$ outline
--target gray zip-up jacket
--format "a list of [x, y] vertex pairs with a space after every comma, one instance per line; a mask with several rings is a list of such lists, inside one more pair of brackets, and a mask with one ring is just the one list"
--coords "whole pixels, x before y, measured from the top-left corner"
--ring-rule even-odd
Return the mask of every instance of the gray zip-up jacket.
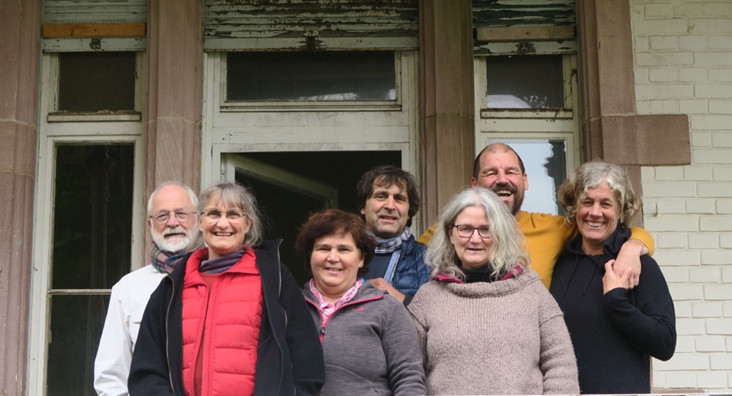
[[425, 395], [426, 391], [422, 356], [415, 327], [405, 307], [398, 301], [386, 293], [365, 282], [350, 302], [344, 305], [331, 315], [327, 322], [323, 323], [317, 301], [307, 283], [303, 291], [316, 325], [319, 329], [323, 349], [325, 365], [325, 382], [319, 396], [364, 395]]

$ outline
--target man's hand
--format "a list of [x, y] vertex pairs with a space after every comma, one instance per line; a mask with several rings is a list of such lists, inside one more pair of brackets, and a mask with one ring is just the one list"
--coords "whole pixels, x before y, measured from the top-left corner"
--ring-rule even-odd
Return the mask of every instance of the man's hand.
[[609, 260], [605, 265], [605, 274], [603, 278], [603, 295], [612, 290], [616, 288], [623, 288], [628, 289], [629, 280], [631, 268], [626, 268], [618, 274], [616, 260]]
[[381, 278], [375, 278], [368, 281], [378, 289], [387, 291], [389, 295], [395, 298], [400, 302], [403, 303], [405, 298], [404, 294], [400, 292], [388, 283], [385, 279]]
[[638, 285], [641, 271], [640, 256], [648, 254], [648, 250], [644, 244], [639, 240], [634, 239], [630, 239], [623, 244], [619, 253], [612, 266], [615, 273], [619, 278], [626, 270], [630, 270], [630, 273], [628, 283], [625, 287], [631, 289]]

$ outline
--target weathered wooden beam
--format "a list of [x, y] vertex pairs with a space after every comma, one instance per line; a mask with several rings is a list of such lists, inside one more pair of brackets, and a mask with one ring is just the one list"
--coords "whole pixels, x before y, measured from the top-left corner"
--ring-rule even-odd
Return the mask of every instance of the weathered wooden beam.
[[44, 24], [42, 27], [42, 38], [48, 38], [93, 37], [144, 37], [146, 32], [146, 27], [145, 23], [75, 23], [71, 24]]
[[574, 26], [514, 26], [510, 27], [480, 27], [476, 28], [476, 41], [483, 42], [521, 41], [521, 40], [544, 41], [573, 40], [575, 36]]

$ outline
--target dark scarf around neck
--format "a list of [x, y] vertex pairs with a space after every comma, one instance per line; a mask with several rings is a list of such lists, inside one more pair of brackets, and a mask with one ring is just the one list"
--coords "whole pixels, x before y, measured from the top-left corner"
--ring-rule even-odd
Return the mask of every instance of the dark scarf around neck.
[[236, 264], [245, 254], [245, 248], [213, 259], [208, 259], [202, 260], [199, 266], [199, 272], [206, 274], [219, 274], [225, 272]]
[[185, 252], [176, 253], [165, 251], [159, 248], [154, 241], [152, 245], [151, 256], [151, 262], [155, 269], [161, 273], [172, 273], [179, 259], [187, 253]]

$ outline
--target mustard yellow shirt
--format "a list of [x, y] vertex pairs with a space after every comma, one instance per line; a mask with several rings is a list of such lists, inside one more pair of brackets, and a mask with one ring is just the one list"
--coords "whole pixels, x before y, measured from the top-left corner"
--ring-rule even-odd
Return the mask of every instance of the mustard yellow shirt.
[[[550, 214], [519, 211], [516, 217], [519, 227], [526, 239], [527, 249], [531, 259], [531, 268], [537, 272], [545, 286], [549, 288], [551, 281], [554, 266], [559, 255], [566, 244], [576, 231], [576, 227], [565, 222], [565, 217]], [[651, 255], [654, 250], [654, 241], [650, 233], [641, 228], [631, 227], [631, 238], [640, 240], [647, 248]], [[437, 227], [436, 223], [424, 232], [417, 240], [427, 245]]]

